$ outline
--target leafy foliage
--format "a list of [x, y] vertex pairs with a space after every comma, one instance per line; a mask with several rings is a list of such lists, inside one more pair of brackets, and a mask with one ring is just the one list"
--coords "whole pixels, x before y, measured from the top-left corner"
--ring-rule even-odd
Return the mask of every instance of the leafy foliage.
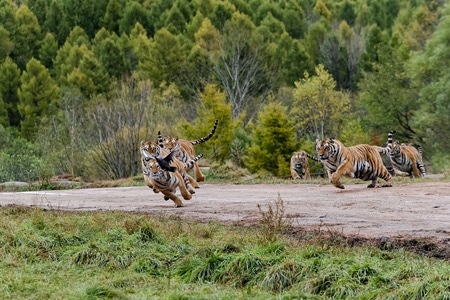
[[245, 164], [252, 172], [265, 171], [277, 176], [287, 176], [289, 173], [289, 162], [293, 152], [296, 150], [297, 146], [295, 139], [294, 126], [291, 120], [287, 114], [287, 107], [275, 102], [269, 102], [258, 115], [257, 121], [253, 126], [251, 132], [251, 145], [248, 149], [247, 153], [244, 158]]

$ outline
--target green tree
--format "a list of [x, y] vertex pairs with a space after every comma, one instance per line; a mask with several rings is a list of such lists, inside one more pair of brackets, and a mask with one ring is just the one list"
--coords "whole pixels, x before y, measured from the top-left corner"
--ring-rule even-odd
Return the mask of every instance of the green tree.
[[73, 69], [67, 76], [67, 82], [70, 86], [78, 88], [84, 96], [88, 99], [96, 95], [97, 94], [106, 92], [109, 90], [110, 80], [106, 71], [104, 68], [95, 57], [92, 52], [85, 47], [83, 45], [80, 49], [82, 53], [78, 66]]
[[244, 157], [245, 166], [252, 172], [257, 172], [264, 171], [276, 176], [280, 176], [284, 177], [289, 175], [289, 162], [293, 152], [297, 150], [297, 145], [295, 135], [295, 128], [291, 118], [287, 115], [287, 107], [275, 102], [269, 102], [258, 114], [257, 119], [251, 131], [251, 139], [252, 143]]
[[2, 26], [0, 24], [0, 60], [2, 60], [8, 56], [12, 51], [14, 47], [14, 43], [11, 40], [9, 36], [9, 32]]
[[444, 161], [440, 161], [440, 165], [450, 166], [450, 156], [448, 150], [450, 146], [450, 81], [450, 53], [448, 50], [450, 46], [450, 5], [447, 3], [434, 33], [427, 43], [424, 52], [413, 59], [411, 70], [414, 79], [420, 90], [419, 99], [420, 108], [414, 118], [414, 122], [417, 126], [419, 132], [425, 143], [425, 149], [442, 157]]
[[187, 56], [187, 52], [184, 48], [180, 37], [172, 34], [167, 29], [163, 28], [156, 33], [154, 39], [150, 44], [149, 53], [143, 53], [144, 57], [140, 62], [140, 70], [146, 74], [147, 78], [151, 79], [157, 86], [164, 81], [168, 83], [179, 83], [180, 76], [181, 72], [184, 68], [183, 64], [184, 64]]
[[20, 69], [24, 69], [28, 61], [33, 57], [38, 57], [39, 42], [41, 38], [41, 29], [36, 17], [29, 9], [26, 5], [21, 5], [16, 12], [15, 16], [16, 22], [16, 26], [11, 37], [15, 44], [14, 48], [11, 54], [12, 57]]
[[13, 32], [16, 25], [16, 21], [15, 10], [16, 10], [15, 5], [12, 1], [8, 0], [0, 0], [0, 26], [3, 26], [9, 33]]
[[102, 65], [106, 70], [109, 75], [117, 79], [130, 72], [129, 65], [125, 59], [125, 56], [122, 49], [120, 45], [120, 39], [115, 33], [111, 33], [103, 28], [98, 31], [93, 41], [92, 50], [96, 57]]
[[214, 136], [205, 143], [198, 145], [198, 149], [197, 153], [203, 153], [205, 157], [222, 162], [230, 157], [230, 145], [234, 138], [234, 134], [236, 130], [240, 125], [240, 121], [232, 119], [231, 106], [226, 100], [226, 94], [220, 90], [215, 84], [207, 84], [200, 96], [201, 102], [197, 106], [197, 116], [192, 123], [186, 120], [181, 122], [178, 126], [183, 135], [190, 139], [197, 139], [208, 134], [211, 130], [212, 126], [217, 118], [219, 121], [218, 127]]
[[3, 117], [4, 115], [4, 109], [6, 109], [7, 115], [7, 122], [3, 121], [1, 124], [10, 126], [19, 127], [21, 118], [18, 109], [19, 98], [17, 93], [20, 85], [20, 71], [17, 65], [13, 61], [12, 59], [8, 57], [4, 61], [0, 66], [0, 101], [3, 108]]
[[21, 84], [18, 93], [19, 99], [18, 110], [22, 117], [20, 124], [21, 126], [21, 134], [26, 138], [31, 140], [34, 136], [38, 127], [50, 119], [49, 117], [56, 115], [57, 111], [60, 94], [60, 89], [51, 77], [49, 71], [37, 60], [33, 58], [27, 63], [26, 68], [23, 72], [20, 78]]
[[39, 52], [39, 60], [43, 63], [46, 68], [51, 69], [53, 66], [53, 59], [55, 58], [58, 51], [58, 44], [53, 34], [49, 32], [48, 32], [43, 40], [40, 48], [38, 54]]
[[135, 27], [136, 23], [140, 23], [144, 28], [148, 27], [147, 15], [145, 10], [142, 5], [135, 1], [127, 1], [127, 3], [124, 10], [123, 15], [119, 22], [120, 33], [128, 34]]
[[417, 109], [417, 90], [411, 83], [410, 75], [406, 72], [405, 65], [410, 60], [410, 52], [406, 46], [398, 43], [394, 46], [387, 45], [378, 51], [379, 63], [372, 63], [371, 72], [365, 72], [359, 86], [360, 90], [358, 104], [364, 116], [364, 126], [366, 130], [376, 134], [385, 134], [394, 129], [398, 132], [397, 136], [410, 140], [414, 138], [416, 134], [413, 124], [411, 122]]
[[122, 18], [123, 14], [123, 10], [122, 8], [126, 6], [126, 1], [124, 0], [109, 0], [106, 9], [105, 14], [102, 19], [101, 21], [101, 25], [106, 29], [111, 32], [114, 32], [119, 33], [119, 20]]
[[338, 137], [342, 124], [343, 117], [349, 112], [350, 106], [350, 101], [348, 95], [335, 89], [336, 84], [331, 75], [325, 69], [322, 65], [318, 65], [315, 70], [316, 75], [311, 77], [308, 73], [305, 73], [304, 78], [294, 83], [296, 87], [293, 94], [293, 104], [290, 113], [290, 115], [295, 122], [295, 126], [298, 137], [300, 139], [306, 136], [322, 139], [326, 136], [331, 137]]
[[70, 33], [70, 29], [67, 17], [63, 7], [63, 2], [59, 0], [52, 0], [46, 14], [45, 20], [43, 23], [42, 28], [43, 32], [50, 32], [55, 35], [55, 38], [59, 45], [63, 45], [67, 38]]

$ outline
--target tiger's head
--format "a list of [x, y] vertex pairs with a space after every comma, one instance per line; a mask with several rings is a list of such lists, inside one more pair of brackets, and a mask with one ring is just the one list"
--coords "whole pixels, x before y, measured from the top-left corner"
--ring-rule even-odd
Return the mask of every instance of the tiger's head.
[[337, 152], [335, 140], [333, 139], [320, 140], [316, 139], [316, 147], [317, 155], [320, 160], [326, 160], [331, 157], [333, 157], [336, 153]]
[[178, 137], [174, 137], [168, 136], [163, 140], [163, 144], [164, 148], [166, 148], [170, 150], [174, 149], [179, 144], [178, 141]]
[[144, 171], [144, 173], [148, 175], [150, 178], [157, 179], [163, 177], [165, 172], [164, 171], [160, 166], [158, 162], [157, 161], [156, 157], [143, 157], [142, 160], [142, 164]]
[[307, 162], [307, 157], [305, 152], [301, 151], [299, 152], [294, 152], [294, 153], [291, 159], [293, 167], [296, 169], [302, 169], [303, 167]]
[[161, 149], [159, 145], [155, 142], [149, 140], [147, 141], [141, 141], [140, 152], [141, 152], [141, 156], [145, 158], [146, 157], [152, 157], [159, 156], [161, 151]]
[[392, 143], [391, 150], [391, 154], [390, 152], [391, 157], [395, 157], [399, 156], [402, 150], [403, 144], [401, 144], [397, 141], [393, 141]]

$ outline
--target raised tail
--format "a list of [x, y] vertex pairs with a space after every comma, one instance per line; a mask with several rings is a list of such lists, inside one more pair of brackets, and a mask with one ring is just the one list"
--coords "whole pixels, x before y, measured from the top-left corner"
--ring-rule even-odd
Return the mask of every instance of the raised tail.
[[160, 131], [158, 131], [158, 138], [157, 143], [160, 148], [164, 148], [164, 139]]
[[202, 138], [195, 140], [190, 141], [191, 144], [194, 145], [200, 144], [205, 142], [211, 138], [214, 134], [218, 125], [219, 120], [216, 120], [213, 127], [212, 131], [206, 136]]
[[393, 140], [393, 136], [396, 132], [397, 131], [393, 130], [388, 133], [387, 147], [389, 150], [390, 151], [392, 150]]
[[185, 163], [185, 169], [187, 170], [191, 169], [194, 165], [196, 161], [197, 161], [203, 157], [203, 154], [200, 154], [196, 156], [192, 159]]

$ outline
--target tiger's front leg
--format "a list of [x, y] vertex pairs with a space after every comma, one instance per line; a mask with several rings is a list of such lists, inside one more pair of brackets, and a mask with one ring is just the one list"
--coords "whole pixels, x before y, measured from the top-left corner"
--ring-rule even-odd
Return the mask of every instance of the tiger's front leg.
[[309, 180], [311, 179], [310, 170], [309, 172], [309, 167], [307, 166], [304, 167], [305, 171], [305, 179]]
[[161, 191], [164, 195], [165, 197], [163, 198], [167, 198], [166, 197], [170, 199], [174, 202], [176, 208], [177, 207], [182, 207], [185, 205], [182, 202], [175, 194], [168, 190], [164, 190], [166, 191]]
[[192, 199], [192, 195], [189, 191], [184, 180], [183, 176], [177, 171], [173, 173], [178, 179], [179, 182], [178, 187], [181, 193], [181, 194], [185, 200], [190, 200]]
[[332, 175], [330, 181], [334, 186], [341, 189], [345, 189], [345, 188], [340, 181], [340, 178], [345, 175], [354, 173], [353, 166], [353, 164], [349, 162], [347, 162], [345, 163], [340, 165]]
[[156, 188], [155, 187], [150, 178], [146, 175], [144, 175], [144, 180], [146, 184], [149, 188], [153, 190], [154, 193], [159, 193], [159, 190]]

